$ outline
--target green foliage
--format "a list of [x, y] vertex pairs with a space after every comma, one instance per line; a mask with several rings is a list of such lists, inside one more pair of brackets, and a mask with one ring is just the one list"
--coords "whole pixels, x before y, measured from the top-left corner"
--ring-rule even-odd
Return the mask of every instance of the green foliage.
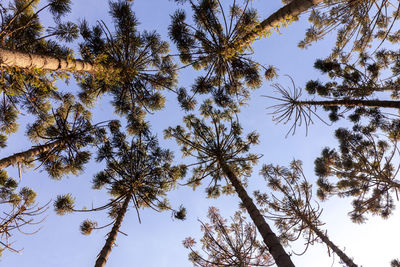
[[170, 127], [164, 132], [165, 138], [174, 138], [179, 145], [184, 156], [192, 156], [195, 160], [192, 176], [188, 182], [194, 189], [200, 185], [202, 180], [209, 176], [212, 180], [207, 187], [206, 190], [208, 197], [218, 197], [221, 193], [232, 194], [234, 191], [231, 184], [227, 182], [223, 187], [220, 183], [225, 179], [221, 166], [221, 162], [228, 164], [237, 175], [241, 177], [249, 176], [251, 174], [252, 166], [257, 162], [258, 156], [250, 153], [246, 155], [241, 156], [249, 151], [251, 146], [258, 143], [258, 134], [253, 132], [242, 138], [242, 129], [238, 121], [235, 121], [235, 112], [231, 109], [221, 110], [214, 108], [211, 101], [206, 101], [200, 108], [202, 119], [196, 117], [195, 115], [191, 114], [184, 117], [185, 126]]
[[[45, 40], [45, 38], [54, 37], [64, 41], [71, 41], [78, 37], [76, 25], [70, 22], [61, 23], [60, 18], [70, 12], [71, 0], [51, 0], [45, 5], [39, 8], [38, 7], [40, 0], [28, 1], [13, 0], [9, 2], [8, 6], [1, 4], [0, 12], [2, 19], [0, 26], [0, 39], [3, 46], [8, 48], [32, 53], [47, 52], [53, 53], [57, 51], [67, 51], [67, 50], [51, 40]], [[49, 11], [53, 16], [56, 27], [50, 27], [46, 30], [48, 34], [44, 36], [45, 29], [40, 21], [39, 16], [45, 10]], [[55, 50], [49, 48], [51, 48], [59, 48]], [[58, 32], [54, 30], [58, 28]]]
[[83, 149], [95, 141], [93, 137], [94, 126], [91, 123], [91, 113], [87, 110], [69, 94], [59, 95], [61, 103], [59, 107], [55, 110], [38, 120], [28, 126], [27, 134], [32, 141], [36, 143], [44, 142], [46, 144], [50, 144], [56, 142], [60, 143], [50, 150], [40, 153], [35, 160], [39, 160], [52, 178], [59, 179], [69, 173], [77, 175], [83, 170], [84, 164], [88, 162], [90, 158], [90, 152]]
[[184, 220], [186, 219], [187, 211], [185, 207], [181, 206], [180, 205], [179, 210], [175, 211], [173, 215], [174, 215], [174, 218], [180, 220]]
[[15, 192], [18, 186], [18, 184], [16, 180], [12, 178], [9, 178], [8, 174], [5, 170], [1, 170], [0, 173], [0, 195], [1, 203], [9, 203], [15, 205], [17, 205], [20, 200], [21, 200], [20, 196], [16, 193]]
[[87, 219], [88, 220], [83, 221], [81, 225], [80, 226], [80, 230], [83, 235], [90, 235], [94, 228], [95, 230], [98, 224], [97, 223], [97, 222], [92, 221]]
[[[55, 204], [57, 213], [62, 215], [68, 212], [77, 211], [91, 211], [108, 210], [108, 214], [112, 218], [114, 222], [118, 215], [122, 212], [121, 208], [125, 200], [131, 201], [137, 211], [143, 208], [151, 208], [157, 211], [172, 210], [174, 218], [182, 220], [186, 217], [186, 209], [181, 206], [178, 210], [174, 210], [169, 203], [166, 197], [166, 193], [175, 187], [177, 180], [181, 179], [185, 173], [186, 167], [182, 165], [172, 165], [173, 156], [171, 151], [160, 148], [157, 140], [148, 130], [136, 135], [129, 142], [125, 133], [121, 131], [121, 127], [119, 121], [111, 121], [108, 126], [109, 132], [102, 128], [97, 129], [96, 138], [102, 142], [97, 143], [98, 153], [96, 159], [99, 162], [104, 161], [106, 164], [106, 168], [95, 175], [93, 179], [93, 189], [99, 190], [106, 189], [111, 197], [107, 203], [100, 207], [89, 210], [78, 210], [74, 209], [72, 195], [59, 196]], [[81, 232], [86, 235], [97, 228], [97, 223], [87, 220], [81, 224]]]
[[103, 132], [99, 134], [97, 138], [104, 140], [98, 147], [97, 161], [105, 161], [108, 167], [97, 174], [93, 180], [93, 188], [98, 189], [107, 188], [109, 194], [117, 199], [124, 198], [127, 196], [131, 196], [136, 208], [151, 207], [157, 209], [157, 203], [166, 203], [160, 198], [165, 198], [165, 193], [174, 188], [176, 181], [180, 179], [185, 172], [185, 167], [172, 165], [173, 156], [171, 151], [161, 149], [155, 137], [151, 135], [148, 130], [132, 138], [129, 143], [126, 139], [126, 135], [121, 131], [119, 123], [115, 121], [110, 124], [110, 139]]
[[54, 203], [54, 208], [57, 214], [60, 215], [64, 215], [68, 213], [70, 213], [74, 211], [74, 207], [75, 199], [71, 194], [67, 194], [58, 196], [57, 197]]
[[211, 223], [204, 223], [200, 221], [203, 234], [201, 241], [203, 250], [206, 256], [201, 255], [199, 251], [193, 250], [196, 242], [193, 238], [189, 237], [183, 241], [184, 247], [190, 250], [189, 259], [193, 264], [193, 266], [205, 267], [212, 266], [271, 266], [273, 263], [272, 257], [268, 252], [267, 248], [261, 242], [257, 240], [257, 234], [256, 227], [252, 224], [247, 222], [241, 211], [236, 212], [230, 225], [227, 224], [227, 220], [221, 217], [218, 209], [214, 207], [210, 207], [208, 211], [208, 217]]
[[191, 110], [195, 105], [194, 94], [212, 94], [217, 105], [225, 107], [235, 102], [244, 103], [249, 97], [249, 89], [255, 89], [261, 86], [261, 80], [260, 69], [265, 68], [251, 59], [245, 51], [239, 51], [233, 46], [253, 29], [258, 23], [256, 10], [248, 8], [249, 1], [245, 1], [243, 9], [234, 2], [226, 15], [219, 0], [189, 1], [193, 12], [193, 26], [186, 22], [186, 13], [182, 10], [176, 11], [172, 17], [172, 22], [169, 28], [169, 36], [177, 46], [181, 62], [186, 65], [190, 65], [197, 70], [203, 69], [206, 74], [197, 78], [191, 89], [193, 96], [182, 89], [178, 99], [185, 110]]
[[[1, 47], [30, 53], [47, 55], [59, 57], [66, 57], [71, 54], [70, 50], [53, 40], [54, 37], [60, 41], [70, 42], [78, 37], [77, 26], [70, 22], [61, 23], [60, 18], [70, 10], [70, 0], [51, 0], [44, 6], [39, 9], [37, 7], [40, 1], [23, 1], [15, 0], [9, 2], [7, 7], [5, 4], [0, 4], [0, 14], [2, 19], [0, 23], [0, 43]], [[18, 127], [17, 121], [19, 114], [25, 111], [40, 118], [51, 109], [50, 99], [54, 98], [53, 92], [57, 89], [55, 83], [57, 79], [64, 78], [65, 74], [61, 72], [49, 73], [45, 71], [36, 69], [21, 69], [9, 67], [1, 67], [0, 86], [0, 91], [2, 94], [2, 98], [0, 106], [0, 131], [3, 137], [11, 134], [17, 131]], [[39, 19], [39, 14], [47, 9], [53, 16], [55, 20], [56, 26], [45, 29]]]
[[[328, 58], [323, 60], [320, 59], [315, 62], [314, 67], [329, 77], [328, 81], [312, 80], [308, 81], [305, 88], [310, 95], [317, 95], [324, 98], [316, 101], [303, 100], [299, 99], [302, 94], [301, 89], [295, 87], [294, 82], [292, 91], [288, 90], [277, 84], [274, 86], [282, 96], [281, 98], [270, 97], [284, 102], [274, 106], [276, 111], [272, 113], [278, 115], [277, 120], [288, 120], [294, 118], [299, 125], [302, 119], [305, 123], [312, 122], [311, 115], [321, 118], [316, 111], [316, 106], [322, 106], [324, 110], [329, 111], [329, 118], [332, 122], [336, 122], [347, 114], [347, 118], [354, 123], [358, 123], [364, 119], [377, 120], [384, 116], [389, 117], [381, 110], [384, 108], [397, 108], [400, 106], [398, 100], [400, 84], [399, 76], [400, 72], [399, 65], [399, 55], [398, 51], [382, 49], [376, 52], [373, 57], [363, 52], [362, 58], [356, 63], [352, 64], [344, 60], [340, 61]], [[387, 100], [389, 92], [394, 100]]]
[[[154, 32], [147, 32], [139, 33], [137, 28], [138, 22], [131, 8], [131, 4], [126, 1], [118, 1], [110, 3], [110, 14], [113, 20], [115, 28], [114, 32], [110, 32], [107, 26], [102, 21], [91, 29], [84, 20], [80, 27], [81, 34], [84, 40], [80, 45], [80, 49], [83, 59], [95, 63], [99, 63], [105, 66], [104, 73], [87, 74], [81, 82], [82, 91], [79, 98], [86, 104], [91, 105], [101, 95], [107, 93], [113, 96], [112, 104], [119, 115], [124, 115], [128, 121], [128, 131], [133, 134], [139, 132], [142, 128], [146, 127], [144, 117], [147, 112], [159, 110], [164, 106], [165, 99], [159, 92], [163, 89], [173, 90], [176, 82], [176, 68], [168, 54], [169, 46], [167, 42], [161, 40], [160, 36]], [[115, 71], [110, 71], [111, 67]]]
[[318, 236], [315, 231], [324, 232], [318, 228], [324, 225], [319, 218], [322, 212], [317, 201], [315, 208], [313, 207], [312, 186], [305, 178], [302, 167], [302, 161], [292, 161], [289, 168], [271, 165], [264, 165], [260, 173], [267, 182], [268, 187], [275, 193], [262, 193], [258, 190], [254, 192], [258, 203], [261, 206], [266, 217], [275, 221], [275, 224], [280, 233], [280, 241], [286, 244], [297, 240], [302, 236], [306, 239], [305, 248], [301, 254], [305, 253], [309, 246], [322, 241]]
[[[377, 126], [373, 125], [365, 126], [361, 126], [357, 125], [351, 130], [341, 128], [336, 131], [336, 137], [340, 143], [339, 150], [326, 148], [322, 152], [321, 156], [315, 160], [315, 171], [319, 178], [318, 183], [319, 188], [318, 195], [321, 199], [325, 199], [331, 195], [337, 195], [341, 197], [353, 197], [353, 210], [349, 214], [354, 222], [361, 223], [366, 220], [365, 214], [370, 213], [386, 218], [392, 214], [394, 207], [393, 198], [391, 192], [397, 195], [400, 185], [397, 180], [398, 168], [393, 161], [398, 154], [397, 144], [399, 135], [399, 123], [397, 120], [390, 123], [383, 123]], [[331, 182], [330, 177], [337, 177], [337, 180]], [[387, 137], [382, 138], [382, 131]]]
[[399, 32], [394, 30], [394, 25], [399, 18], [398, 4], [394, 1], [384, 0], [360, 1], [333, 0], [326, 2], [310, 11], [309, 21], [314, 25], [308, 29], [304, 40], [299, 43], [299, 47], [304, 48], [308, 46], [313, 42], [321, 39], [335, 28], [337, 29], [337, 36], [336, 43], [331, 55], [333, 58], [340, 57], [346, 46], [350, 46], [350, 52], [355, 51], [361, 54], [370, 47], [374, 39], [382, 40], [386, 40], [396, 44], [399, 40]]
[[273, 66], [268, 66], [268, 67], [265, 71], [264, 75], [266, 80], [270, 81], [277, 77], [278, 76], [276, 68]]

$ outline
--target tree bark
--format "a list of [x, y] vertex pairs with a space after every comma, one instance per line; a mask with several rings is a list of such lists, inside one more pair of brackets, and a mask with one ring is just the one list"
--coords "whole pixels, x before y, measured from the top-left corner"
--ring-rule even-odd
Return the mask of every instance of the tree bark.
[[8, 232], [8, 228], [9, 224], [10, 224], [20, 215], [26, 210], [26, 207], [24, 205], [20, 207], [17, 212], [13, 214], [4, 222], [0, 225], [0, 235], [4, 235], [3, 234]]
[[0, 160], [0, 170], [5, 168], [11, 165], [14, 165], [22, 162], [40, 154], [41, 153], [46, 152], [57, 147], [64, 145], [65, 141], [66, 140], [57, 140], [57, 141], [42, 145], [35, 146], [32, 148], [26, 151], [14, 154], [8, 157], [1, 159]]
[[352, 107], [359, 106], [368, 107], [389, 108], [395, 108], [400, 109], [400, 101], [386, 100], [368, 100], [348, 99], [342, 99], [338, 100], [318, 101], [296, 101], [295, 103], [299, 105], [304, 105], [325, 106], [341, 106]]
[[219, 159], [218, 161], [221, 167], [223, 172], [229, 180], [234, 187], [238, 195], [246, 209], [256, 226], [275, 261], [278, 267], [293, 267], [295, 266], [291, 260], [289, 255], [285, 251], [278, 238], [269, 226], [265, 220], [265, 219], [256, 206], [253, 201], [247, 193], [238, 179], [231, 169], [224, 161]]
[[26, 69], [30, 69], [35, 68], [52, 71], [63, 71], [80, 72], [84, 72], [95, 73], [99, 71], [104, 70], [104, 66], [97, 64], [92, 64], [88, 62], [82, 60], [74, 59], [64, 59], [50, 56], [40, 55], [28, 53], [18, 52], [18, 51], [0, 48], [0, 67], [16, 67]]
[[258, 25], [248, 34], [244, 37], [234, 43], [233, 46], [237, 51], [239, 51], [248, 46], [249, 46], [252, 41], [262, 33], [266, 32], [275, 27], [279, 25], [279, 23], [289, 16], [296, 16], [314, 6], [322, 2], [324, 0], [295, 0], [281, 8], [266, 19], [264, 20]]
[[131, 197], [131, 196], [130, 192], [125, 199], [120, 211], [119, 212], [115, 222], [110, 233], [109, 233], [105, 244], [99, 254], [95, 264], [95, 267], [103, 267], [105, 266], [110, 253], [114, 244], [121, 225], [124, 217], [126, 213]]
[[[314, 224], [300, 211], [296, 208], [291, 210], [302, 220], [300, 221], [304, 222], [308, 227], [308, 228], [312, 230], [321, 240], [323, 242], [337, 255], [338, 255], [341, 260], [349, 267], [358, 267], [353, 261], [350, 257], [349, 257], [330, 240], [327, 235], [326, 235]], [[282, 188], [283, 187], [278, 186], [279, 190], [289, 199], [290, 203], [294, 203], [298, 202], [294, 200], [291, 195], [288, 194], [287, 191]], [[294, 208], [297, 205], [293, 205]]]
[[323, 242], [338, 255], [341, 260], [349, 267], [357, 267], [359, 266], [355, 264], [351, 258], [350, 258], [340, 249], [329, 239], [327, 235], [323, 234], [316, 226], [311, 223], [310, 223], [306, 220], [305, 222], [310, 228], [322, 241]]

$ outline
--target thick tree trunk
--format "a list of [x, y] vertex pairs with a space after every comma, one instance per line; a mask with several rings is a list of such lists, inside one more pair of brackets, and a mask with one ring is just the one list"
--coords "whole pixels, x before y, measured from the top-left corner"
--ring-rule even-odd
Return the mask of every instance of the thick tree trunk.
[[317, 101], [296, 101], [295, 103], [299, 105], [304, 105], [325, 106], [341, 106], [352, 107], [359, 106], [368, 107], [389, 108], [395, 108], [400, 109], [400, 101], [384, 100], [367, 100], [347, 99], [343, 99], [339, 100]]
[[42, 145], [35, 146], [32, 148], [26, 151], [14, 154], [8, 157], [1, 159], [0, 160], [0, 170], [5, 168], [11, 165], [16, 165], [14, 164], [20, 163], [31, 158], [40, 154], [41, 153], [46, 152], [57, 147], [62, 146], [65, 142], [65, 140], [57, 140], [57, 141]]
[[99, 71], [104, 70], [103, 66], [94, 64], [81, 60], [64, 59], [50, 56], [40, 55], [20, 52], [8, 49], [0, 48], [0, 67], [16, 67], [26, 69], [30, 69], [35, 68], [52, 71], [61, 71], [84, 72], [95, 73]]
[[243, 39], [237, 40], [233, 46], [237, 51], [249, 46], [254, 39], [258, 37], [261, 33], [266, 32], [273, 28], [277, 26], [286, 18], [290, 16], [296, 16], [314, 6], [322, 2], [324, 0], [295, 0], [281, 8], [259, 24], [253, 29], [251, 33], [247, 34]]
[[120, 211], [119, 212], [111, 231], [108, 235], [106, 242], [99, 254], [95, 264], [95, 267], [103, 267], [105, 266], [110, 253], [114, 244], [121, 225], [124, 217], [126, 213], [131, 197], [131, 193], [130, 195], [129, 193], [125, 199]]
[[223, 172], [232, 184], [246, 209], [256, 226], [275, 261], [278, 267], [293, 267], [295, 266], [291, 260], [289, 255], [285, 251], [278, 238], [269, 226], [265, 220], [265, 219], [256, 206], [253, 201], [247, 193], [238, 179], [231, 169], [223, 160], [218, 160]]

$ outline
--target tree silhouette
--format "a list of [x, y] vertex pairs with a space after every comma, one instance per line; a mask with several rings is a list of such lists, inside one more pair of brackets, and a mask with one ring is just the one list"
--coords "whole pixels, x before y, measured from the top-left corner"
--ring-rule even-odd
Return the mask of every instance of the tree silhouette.
[[27, 187], [23, 187], [19, 192], [16, 192], [18, 188], [18, 184], [16, 180], [9, 177], [6, 171], [0, 169], [0, 204], [2, 208], [2, 213], [0, 216], [0, 254], [6, 249], [13, 252], [20, 252], [20, 250], [15, 249], [13, 246], [14, 242], [10, 241], [11, 238], [14, 232], [18, 231], [24, 234], [32, 234], [36, 232], [24, 232], [24, 228], [29, 225], [36, 225], [42, 222], [44, 220], [35, 221], [36, 217], [44, 213], [47, 209], [47, 205], [39, 207], [35, 204], [36, 193], [31, 189]]
[[[277, 238], [245, 190], [244, 185], [240, 178], [251, 175], [251, 166], [256, 163], [258, 156], [253, 154], [242, 155], [248, 152], [251, 145], [258, 143], [258, 135], [254, 132], [249, 134], [244, 140], [241, 136], [242, 134], [242, 129], [238, 122], [234, 120], [234, 116], [233, 109], [225, 110], [218, 110], [212, 106], [212, 102], [208, 99], [200, 108], [203, 119], [199, 119], [194, 115], [189, 115], [184, 118], [186, 127], [178, 126], [174, 128], [170, 127], [165, 132], [165, 138], [174, 138], [181, 147], [182, 152], [184, 156], [191, 156], [197, 160], [194, 164], [198, 166], [193, 169], [193, 175], [189, 182], [194, 188], [200, 184], [207, 176], [211, 176], [211, 180], [206, 189], [209, 197], [218, 197], [221, 192], [231, 194], [236, 191], [246, 209], [256, 226], [275, 261], [278, 266], [294, 266], [289, 256], [285, 251]], [[222, 187], [220, 183], [225, 180], [226, 184]]]
[[126, 1], [110, 1], [110, 14], [114, 22], [115, 30], [112, 34], [106, 24], [102, 22], [90, 29], [85, 21], [80, 25], [81, 34], [84, 40], [80, 45], [80, 49], [83, 59], [90, 62], [107, 66], [113, 66], [118, 69], [118, 73], [114, 72], [107, 72], [100, 74], [86, 74], [85, 78], [81, 83], [82, 91], [80, 95], [82, 101], [87, 104], [92, 104], [97, 97], [105, 93], [110, 93], [113, 97], [112, 103], [117, 113], [126, 116], [129, 125], [128, 130], [132, 132], [139, 131], [143, 127], [146, 111], [153, 111], [161, 109], [164, 105], [165, 100], [160, 91], [164, 89], [174, 90], [176, 79], [175, 66], [168, 55], [169, 47], [167, 42], [161, 40], [160, 36], [154, 32], [147, 32], [139, 33], [137, 28], [138, 22], [131, 8], [131, 4]]
[[391, 267], [399, 267], [400, 265], [400, 261], [397, 259], [395, 259], [391, 261]]
[[82, 149], [93, 142], [93, 127], [91, 123], [91, 114], [80, 104], [75, 101], [73, 95], [67, 94], [61, 97], [61, 104], [52, 114], [47, 116], [45, 120], [38, 120], [28, 127], [28, 136], [34, 143], [44, 142], [43, 144], [39, 144], [26, 151], [15, 154], [0, 160], [0, 169], [13, 165], [28, 164], [34, 160], [39, 160], [51, 177], [58, 179], [68, 173], [78, 174], [83, 169], [83, 165], [89, 160], [90, 156], [89, 152]]
[[189, 259], [195, 266], [203, 267], [220, 266], [235, 266], [239, 267], [260, 266], [271, 266], [273, 263], [272, 258], [269, 254], [266, 247], [257, 240], [257, 236], [256, 227], [252, 224], [247, 222], [241, 211], [236, 212], [233, 218], [231, 218], [232, 223], [227, 225], [227, 220], [221, 216], [218, 209], [214, 207], [210, 207], [208, 211], [208, 216], [210, 223], [205, 223], [199, 220], [201, 224], [201, 228], [203, 235], [201, 241], [202, 245], [202, 249], [206, 256], [204, 256], [194, 249], [196, 241], [190, 237], [186, 238], [183, 242], [184, 247], [190, 250]]
[[[74, 200], [70, 194], [58, 197], [54, 205], [58, 214], [63, 214], [75, 211], [90, 211], [109, 210], [108, 216], [113, 220], [109, 225], [113, 225], [107, 236], [106, 242], [99, 254], [95, 266], [97, 267], [105, 265], [115, 241], [125, 215], [131, 204], [135, 208], [139, 217], [139, 210], [146, 207], [157, 211], [172, 210], [175, 218], [184, 220], [186, 211], [182, 206], [179, 210], [173, 210], [166, 197], [166, 193], [175, 187], [176, 182], [185, 174], [185, 167], [172, 165], [173, 156], [171, 152], [160, 148], [156, 139], [149, 131], [142, 132], [132, 138], [130, 142], [126, 140], [126, 135], [121, 131], [119, 121], [112, 121], [109, 126], [111, 136], [108, 137], [104, 128], [100, 129], [97, 134], [97, 138], [103, 142], [98, 146], [97, 160], [106, 162], [106, 168], [95, 175], [93, 182], [93, 189], [100, 189], [105, 188], [111, 196], [110, 200], [100, 207], [87, 210], [74, 210]], [[97, 223], [86, 219], [81, 226], [81, 233], [90, 234], [92, 230], [106, 227], [97, 227]]]
[[[365, 213], [371, 213], [375, 215], [379, 215], [385, 218], [391, 214], [394, 208], [393, 199], [391, 192], [397, 193], [400, 188], [400, 184], [396, 178], [399, 169], [395, 164], [393, 160], [398, 154], [397, 142], [398, 142], [399, 121], [397, 120], [390, 123], [384, 123], [378, 127], [373, 125], [363, 126], [355, 125], [351, 131], [341, 128], [337, 130], [335, 134], [340, 144], [339, 150], [326, 148], [322, 151], [321, 156], [315, 160], [315, 171], [319, 178], [318, 183], [319, 188], [318, 195], [321, 199], [325, 199], [331, 195], [337, 195], [341, 197], [354, 197], [353, 204], [354, 210], [349, 213], [353, 221], [360, 223], [365, 221]], [[337, 177], [336, 182], [328, 179], [333, 176]]]
[[355, 267], [357, 266], [349, 256], [332, 242], [327, 235], [321, 228], [324, 224], [320, 219], [322, 212], [318, 203], [315, 208], [312, 204], [312, 186], [306, 179], [303, 172], [301, 161], [292, 161], [289, 168], [279, 166], [267, 165], [263, 166], [261, 173], [267, 182], [268, 187], [280, 195], [263, 193], [256, 191], [255, 194], [258, 204], [265, 208], [265, 213], [267, 218], [274, 220], [277, 227], [281, 233], [280, 240], [285, 243], [297, 240], [302, 236], [306, 238], [306, 246], [301, 255], [305, 253], [309, 246], [317, 242], [323, 242], [330, 249], [338, 255], [342, 262], [349, 266]]

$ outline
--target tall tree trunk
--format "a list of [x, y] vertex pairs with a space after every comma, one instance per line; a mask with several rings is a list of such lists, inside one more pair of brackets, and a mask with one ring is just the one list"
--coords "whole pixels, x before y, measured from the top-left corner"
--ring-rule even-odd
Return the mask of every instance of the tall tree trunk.
[[306, 219], [306, 218], [303, 217], [301, 218], [308, 226], [322, 241], [323, 242], [338, 255], [341, 260], [349, 267], [359, 267], [353, 262], [354, 261], [350, 258], [340, 249], [329, 239], [327, 235], [323, 234], [319, 228], [318, 228]]
[[108, 235], [106, 242], [99, 254], [95, 264], [95, 267], [103, 267], [105, 266], [110, 253], [114, 244], [121, 225], [124, 217], [126, 213], [131, 197], [131, 196], [130, 192], [125, 199], [116, 219], [111, 231]]
[[389, 108], [395, 108], [400, 109], [400, 101], [386, 100], [369, 100], [349, 99], [342, 99], [338, 100], [318, 101], [295, 101], [294, 103], [298, 105], [304, 105], [325, 106], [341, 106], [352, 107], [359, 106], [368, 107]]
[[278, 267], [293, 267], [295, 266], [291, 260], [289, 255], [285, 251], [278, 238], [269, 226], [265, 220], [265, 219], [243, 187], [239, 180], [228, 165], [222, 160], [218, 160], [223, 172], [227, 177], [231, 183], [234, 187], [238, 195], [246, 209], [256, 226], [275, 261]]
[[30, 69], [35, 68], [52, 71], [61, 71], [84, 72], [95, 73], [98, 71], [104, 70], [104, 66], [97, 64], [92, 64], [88, 62], [82, 60], [72, 59], [68, 59], [68, 60], [51, 56], [40, 55], [28, 53], [18, 52], [18, 51], [0, 48], [0, 67], [16, 67], [26, 69]]
[[1, 159], [0, 160], [0, 170], [5, 168], [11, 165], [16, 165], [14, 164], [20, 163], [31, 158], [40, 154], [41, 153], [49, 151], [57, 147], [64, 145], [65, 141], [66, 140], [57, 140], [57, 141], [42, 145], [35, 146], [32, 148], [26, 151], [14, 154], [8, 157]]
[[[353, 261], [350, 257], [349, 257], [330, 240], [327, 235], [326, 235], [314, 224], [299, 210], [296, 208], [292, 209], [292, 210], [301, 220], [304, 223], [308, 226], [308, 228], [312, 230], [321, 240], [323, 242], [331, 249], [336, 253], [343, 262], [349, 267], [358, 267]], [[290, 203], [294, 203], [298, 202], [289, 195], [286, 190], [281, 187], [282, 186], [277, 185], [280, 191], [289, 199]], [[296, 207], [295, 203], [292, 207]]]
[[232, 46], [236, 51], [241, 50], [246, 47], [250, 45], [252, 41], [254, 41], [261, 33], [266, 32], [273, 28], [277, 26], [286, 18], [290, 16], [296, 16], [314, 6], [322, 2], [324, 0], [295, 0], [281, 8], [266, 19], [264, 20], [258, 25], [248, 34], [243, 38], [235, 42]]

